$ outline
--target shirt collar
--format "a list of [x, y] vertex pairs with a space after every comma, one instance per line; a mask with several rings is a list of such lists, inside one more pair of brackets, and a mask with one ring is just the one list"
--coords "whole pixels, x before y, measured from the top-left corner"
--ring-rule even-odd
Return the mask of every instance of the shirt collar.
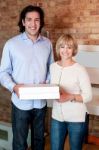
[[[27, 35], [26, 32], [23, 32], [22, 35], [23, 40], [30, 40]], [[43, 37], [40, 33], [39, 35], [35, 42], [42, 40], [43, 40]]]

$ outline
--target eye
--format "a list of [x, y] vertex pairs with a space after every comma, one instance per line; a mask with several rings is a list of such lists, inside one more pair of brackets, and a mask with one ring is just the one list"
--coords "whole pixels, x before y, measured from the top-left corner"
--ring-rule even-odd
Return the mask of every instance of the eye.
[[68, 46], [68, 49], [72, 49], [72, 47], [70, 46]]
[[65, 46], [61, 45], [60, 48], [65, 48]]
[[40, 20], [41, 19], [37, 18], [34, 20], [40, 22]]
[[27, 21], [31, 21], [33, 19], [29, 18], [24, 19]]

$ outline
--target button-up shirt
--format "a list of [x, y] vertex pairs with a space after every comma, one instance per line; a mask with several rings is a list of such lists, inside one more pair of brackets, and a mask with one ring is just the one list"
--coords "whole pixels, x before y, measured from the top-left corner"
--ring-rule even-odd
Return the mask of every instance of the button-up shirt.
[[14, 105], [20, 109], [25, 110], [29, 110], [35, 108], [41, 108], [45, 106], [46, 104], [46, 100], [20, 100], [16, 94], [17, 93], [13, 92], [13, 87], [17, 84], [37, 84], [47, 82], [49, 81], [49, 67], [52, 62], [53, 62], [53, 58], [52, 45], [49, 39], [40, 35], [39, 36], [35, 42], [28, 38], [25, 32], [21, 34], [14, 37], [7, 41], [4, 47], [1, 61], [0, 72], [0, 81], [2, 85], [12, 92], [12, 97], [11, 99]]

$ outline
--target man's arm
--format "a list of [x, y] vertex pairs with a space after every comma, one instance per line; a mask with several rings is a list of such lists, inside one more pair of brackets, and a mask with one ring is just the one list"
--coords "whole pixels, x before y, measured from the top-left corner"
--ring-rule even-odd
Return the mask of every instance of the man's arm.
[[4, 47], [1, 60], [0, 69], [0, 81], [1, 85], [8, 89], [8, 90], [12, 92], [13, 91], [13, 87], [17, 84], [13, 81], [12, 74], [13, 66], [11, 56], [9, 48], [10, 49], [9, 43], [7, 42]]
[[49, 83], [50, 81], [50, 69], [49, 71], [50, 67], [50, 63], [51, 65], [54, 61], [54, 58], [52, 45], [51, 44], [51, 49], [50, 54], [48, 59], [47, 68], [47, 72], [46, 83]]

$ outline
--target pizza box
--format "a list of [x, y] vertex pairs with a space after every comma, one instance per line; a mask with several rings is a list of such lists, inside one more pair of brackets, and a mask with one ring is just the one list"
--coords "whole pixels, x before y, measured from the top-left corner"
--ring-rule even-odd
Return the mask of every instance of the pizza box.
[[23, 100], [27, 100], [27, 99], [31, 100], [36, 99], [58, 99], [60, 98], [59, 87], [58, 85], [46, 84], [39, 84], [35, 85], [26, 85], [19, 88], [19, 98]]

